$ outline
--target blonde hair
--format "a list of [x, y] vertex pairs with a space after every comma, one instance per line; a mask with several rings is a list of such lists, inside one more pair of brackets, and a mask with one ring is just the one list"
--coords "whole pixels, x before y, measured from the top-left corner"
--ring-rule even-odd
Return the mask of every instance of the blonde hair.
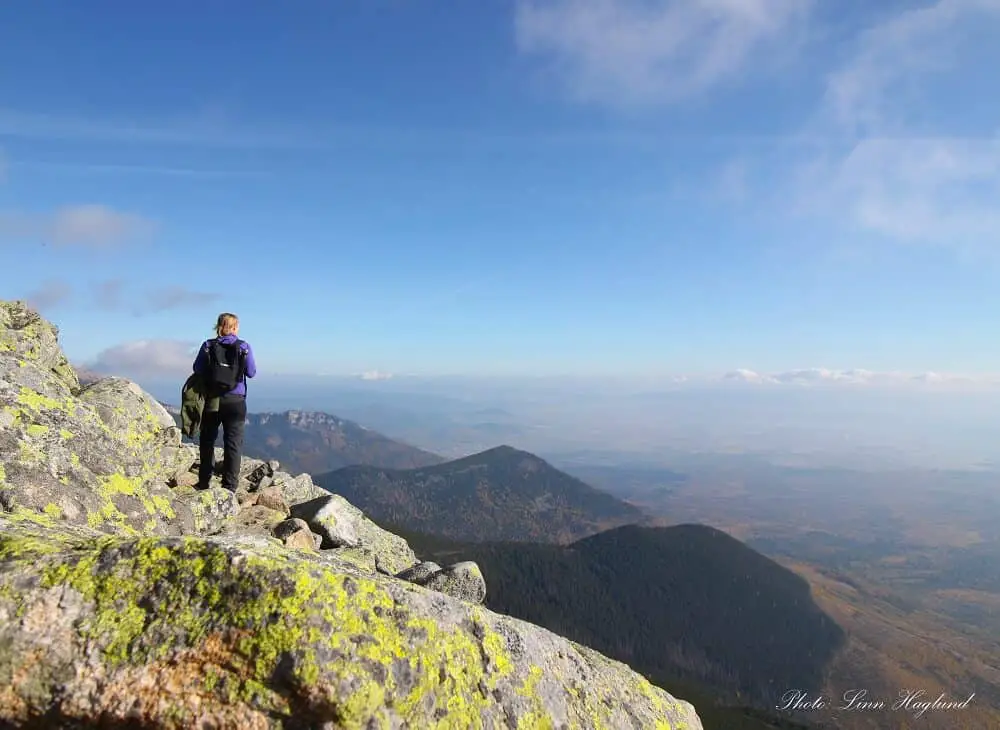
[[215, 329], [217, 336], [221, 337], [226, 335], [235, 334], [239, 324], [239, 319], [235, 314], [229, 313], [221, 313], [218, 317]]

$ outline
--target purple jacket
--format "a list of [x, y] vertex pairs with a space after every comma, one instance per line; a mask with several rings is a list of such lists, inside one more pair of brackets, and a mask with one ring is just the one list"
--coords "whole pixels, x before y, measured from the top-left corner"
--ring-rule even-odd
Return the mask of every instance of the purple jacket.
[[[197, 373], [203, 373], [207, 370], [209, 362], [208, 356], [210, 345], [217, 340], [223, 344], [232, 344], [238, 339], [236, 335], [224, 335], [224, 336], [207, 340], [203, 343], [193, 364], [193, 371]], [[245, 368], [245, 376], [252, 379], [256, 374], [256, 365], [250, 344], [244, 341], [241, 349], [246, 353]], [[246, 396], [246, 385], [242, 379], [227, 395], [239, 395]]]

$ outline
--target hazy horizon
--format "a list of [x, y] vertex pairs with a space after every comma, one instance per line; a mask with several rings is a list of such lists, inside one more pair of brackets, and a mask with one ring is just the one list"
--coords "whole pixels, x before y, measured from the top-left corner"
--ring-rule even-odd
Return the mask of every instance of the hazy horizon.
[[[622, 463], [668, 463], [689, 453], [748, 454], [775, 464], [872, 469], [914, 468], [937, 469], [984, 469], [1000, 463], [1000, 391], [842, 385], [810, 386], [793, 385], [767, 386], [729, 381], [677, 384], [656, 391], [646, 382], [634, 384], [579, 380], [561, 383], [546, 379], [436, 378], [374, 381], [314, 376], [293, 378], [263, 375], [250, 381], [248, 403], [250, 412], [299, 410], [327, 412], [446, 456], [457, 456], [504, 443], [530, 451], [548, 453], [592, 452]], [[163, 402], [178, 404], [183, 376], [168, 380], [139, 377], [135, 379]]]

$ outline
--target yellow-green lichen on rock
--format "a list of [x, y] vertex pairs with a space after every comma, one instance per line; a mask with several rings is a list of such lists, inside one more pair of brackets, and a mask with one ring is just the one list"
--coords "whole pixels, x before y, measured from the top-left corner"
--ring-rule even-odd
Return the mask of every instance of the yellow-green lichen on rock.
[[42, 368], [54, 374], [71, 389], [78, 389], [80, 385], [77, 375], [62, 351], [58, 344], [58, 328], [44, 319], [24, 301], [0, 301], [0, 356], [9, 356], [34, 362]]
[[58, 329], [18, 302], [0, 302], [0, 340], [7, 345], [0, 354], [0, 462], [5, 465], [4, 496], [7, 512], [15, 506], [45, 515], [46, 505], [59, 504], [65, 520], [110, 532], [176, 534], [195, 531], [189, 511], [177, 505], [167, 485], [167, 475], [175, 469], [181, 439], [177, 428], [162, 406], [135, 384], [120, 378], [105, 378], [83, 389], [58, 344]]
[[30, 722], [48, 712], [67, 725], [100, 715], [109, 721], [130, 718], [158, 727], [190, 727], [213, 720], [253, 727], [301, 727], [328, 722], [334, 727], [490, 728], [523, 727], [607, 728], [673, 726], [701, 727], [691, 707], [654, 688], [626, 667], [535, 627], [385, 576], [366, 575], [346, 563], [338, 567], [260, 539], [88, 537], [0, 519], [0, 721]]
[[[350, 503], [341, 504], [326, 528], [342, 547], [317, 551], [286, 548], [272, 529], [298, 504], [331, 497], [305, 474], [294, 477], [248, 457], [243, 465], [259, 479], [243, 479], [236, 495], [213, 485], [202, 492], [187, 486], [196, 475], [197, 447], [181, 444], [179, 430], [165, 409], [132, 381], [107, 377], [82, 387], [58, 345], [58, 330], [20, 302], [0, 302], [0, 726], [52, 727], [427, 728], [666, 728], [698, 730], [701, 726], [692, 707], [671, 697], [625, 666], [525, 622], [494, 614], [471, 601], [389, 576], [416, 559], [405, 540], [378, 528]], [[281, 493], [282, 510], [252, 494], [265, 475]]]

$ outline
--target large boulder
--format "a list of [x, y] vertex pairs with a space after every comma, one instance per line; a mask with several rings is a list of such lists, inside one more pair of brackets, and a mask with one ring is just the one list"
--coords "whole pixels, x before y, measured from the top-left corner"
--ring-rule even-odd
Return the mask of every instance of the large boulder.
[[417, 563], [417, 558], [405, 539], [383, 529], [370, 520], [356, 507], [339, 495], [325, 493], [325, 495], [304, 503], [294, 505], [291, 509], [292, 516], [301, 519], [307, 523], [312, 531], [321, 536], [323, 548], [365, 548], [373, 554], [376, 567], [379, 571], [394, 575]]
[[694, 711], [624, 665], [537, 627], [390, 577], [364, 574], [351, 565], [284, 548], [269, 538], [134, 538], [28, 525], [0, 516], [0, 725], [63, 727], [105, 726], [173, 728], [208, 727], [422, 728], [431, 727], [665, 728], [699, 730], [702, 726]]
[[0, 503], [7, 514], [50, 522], [62, 521], [98, 528], [106, 532], [180, 534], [194, 531], [193, 519], [186, 507], [176, 501], [166, 484], [167, 473], [173, 470], [180, 451], [180, 433], [161, 406], [130, 381], [116, 378], [102, 380], [83, 390], [56, 341], [57, 330], [21, 303], [0, 302]]
[[310, 474], [304, 473], [294, 477], [287, 473], [279, 471], [274, 471], [271, 485], [279, 487], [284, 495], [286, 501], [289, 505], [293, 505], [306, 502], [329, 494], [329, 492], [314, 484]]
[[72, 390], [79, 389], [80, 383], [76, 372], [67, 359], [58, 342], [58, 328], [44, 319], [23, 301], [0, 301], [0, 353], [6, 353], [18, 360], [32, 363], [43, 372], [51, 373], [57, 380]]

